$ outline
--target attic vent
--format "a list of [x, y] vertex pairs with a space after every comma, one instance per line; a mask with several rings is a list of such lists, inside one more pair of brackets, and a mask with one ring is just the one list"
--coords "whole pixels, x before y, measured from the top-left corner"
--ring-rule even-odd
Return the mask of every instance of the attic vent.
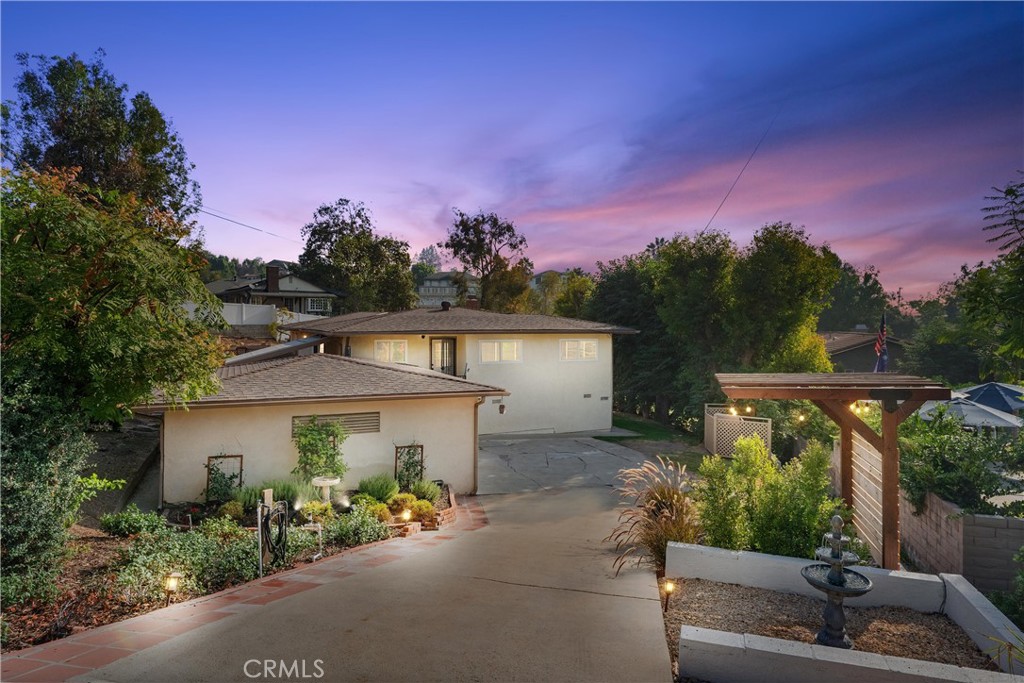
[[442, 311], [450, 311], [452, 306], [451, 302], [447, 301], [442, 301], [441, 304]]
[[[341, 424], [349, 434], [368, 433], [375, 433], [380, 432], [380, 412], [368, 412], [364, 413], [358, 413], [327, 415], [317, 415], [318, 422], [333, 422]], [[292, 418], [292, 436], [296, 435], [294, 431], [297, 426], [310, 423], [313, 416], [297, 416]]]

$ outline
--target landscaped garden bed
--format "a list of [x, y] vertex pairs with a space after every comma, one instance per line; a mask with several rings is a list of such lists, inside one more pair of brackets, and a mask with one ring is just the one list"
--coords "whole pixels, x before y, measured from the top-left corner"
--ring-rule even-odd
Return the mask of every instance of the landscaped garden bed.
[[[824, 600], [752, 587], [686, 578], [675, 580], [675, 589], [664, 617], [667, 640], [674, 667], [678, 665], [680, 630], [683, 624], [733, 633], [747, 633], [812, 644], [821, 625]], [[998, 671], [991, 658], [984, 654], [956, 623], [943, 614], [918, 612], [909, 608], [892, 606], [856, 607], [855, 600], [846, 605], [847, 629], [857, 651], [922, 660], [957, 666]]]

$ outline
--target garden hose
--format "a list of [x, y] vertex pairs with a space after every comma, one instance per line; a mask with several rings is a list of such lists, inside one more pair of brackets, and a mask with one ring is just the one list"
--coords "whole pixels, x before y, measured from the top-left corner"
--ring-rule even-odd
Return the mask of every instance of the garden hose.
[[275, 505], [263, 518], [261, 530], [264, 552], [270, 554], [274, 562], [281, 563], [285, 562], [287, 543], [287, 531], [290, 511], [287, 501], [278, 501]]

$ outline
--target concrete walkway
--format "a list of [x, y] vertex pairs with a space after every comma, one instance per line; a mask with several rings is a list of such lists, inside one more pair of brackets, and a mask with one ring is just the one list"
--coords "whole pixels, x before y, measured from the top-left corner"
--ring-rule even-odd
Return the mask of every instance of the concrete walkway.
[[503, 480], [532, 490], [461, 499], [459, 521], [454, 528], [374, 544], [213, 596], [209, 596], [3, 658], [2, 680], [151, 681], [228, 681], [317, 679], [331, 681], [666, 681], [672, 678], [654, 575], [648, 570], [627, 570], [615, 579], [611, 569], [614, 551], [601, 541], [616, 523], [616, 497], [606, 481], [614, 464], [640, 456], [609, 443], [597, 448], [583, 438], [543, 441], [565, 456], [552, 458], [535, 445], [501, 455], [485, 449], [480, 470], [492, 473], [491, 488]]

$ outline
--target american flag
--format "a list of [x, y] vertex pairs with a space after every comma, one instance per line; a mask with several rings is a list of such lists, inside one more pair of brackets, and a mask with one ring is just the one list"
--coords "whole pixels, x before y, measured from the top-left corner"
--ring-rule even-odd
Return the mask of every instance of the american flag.
[[886, 341], [887, 332], [884, 312], [883, 312], [878, 334], [876, 339], [875, 348], [877, 358], [874, 372], [886, 372], [888, 357]]

